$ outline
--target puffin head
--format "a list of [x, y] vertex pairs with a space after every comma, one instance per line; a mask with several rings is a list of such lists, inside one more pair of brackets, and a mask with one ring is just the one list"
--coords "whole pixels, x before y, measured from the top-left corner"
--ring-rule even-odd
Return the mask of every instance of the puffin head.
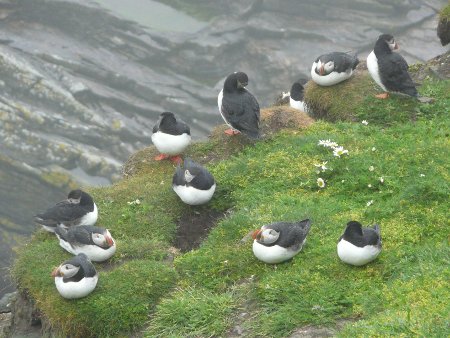
[[398, 46], [393, 36], [389, 34], [381, 34], [378, 39], [381, 40], [383, 40], [388, 46], [391, 51], [398, 49]]
[[77, 266], [70, 263], [65, 262], [58, 267], [53, 270], [51, 276], [54, 277], [59, 277], [70, 278], [74, 276], [79, 272], [80, 266]]
[[277, 241], [280, 235], [280, 233], [272, 229], [268, 228], [263, 228], [255, 230], [252, 234], [252, 238], [262, 244], [271, 244]]
[[317, 73], [322, 76], [331, 73], [334, 69], [334, 61], [331, 60], [325, 63], [320, 60], [319, 59], [316, 69]]
[[104, 233], [94, 232], [91, 234], [92, 240], [94, 244], [102, 248], [109, 248], [113, 246], [114, 245], [114, 241], [109, 231], [110, 230], [105, 229]]
[[248, 77], [246, 73], [242, 72], [237, 72], [235, 73], [237, 82], [237, 87], [238, 89], [245, 88], [248, 84]]

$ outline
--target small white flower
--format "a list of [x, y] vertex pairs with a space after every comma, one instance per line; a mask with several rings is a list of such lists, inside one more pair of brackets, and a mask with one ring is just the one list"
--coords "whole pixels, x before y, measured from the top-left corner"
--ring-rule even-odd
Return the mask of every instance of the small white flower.
[[420, 177], [425, 177], [425, 175], [424, 174], [420, 174]]
[[333, 148], [338, 146], [338, 144], [337, 143], [332, 141], [329, 139], [325, 140], [319, 140], [318, 145], [323, 145], [321, 146]]
[[379, 181], [382, 183], [384, 183], [384, 178], [383, 177], [379, 177]]
[[342, 180], [341, 183], [344, 183], [345, 181], [346, 180]]
[[375, 167], [374, 169], [374, 166], [369, 166], [369, 171], [372, 171], [370, 172], [374, 171]]
[[363, 125], [368, 125], [368, 121], [364, 120], [361, 122]]
[[320, 164], [315, 164], [314, 163], [315, 167], [319, 168], [323, 171], [325, 171], [329, 168], [327, 166], [326, 168], [327, 161], [325, 161]]
[[372, 185], [370, 184], [367, 185], [369, 186], [367, 187], [372, 188]]
[[134, 201], [136, 205], [140, 205], [141, 203], [142, 202], [138, 199], [137, 199]]
[[376, 151], [376, 147], [372, 147], [372, 149], [371, 149], [373, 152]]
[[325, 182], [322, 178], [318, 178], [317, 180], [317, 184], [320, 188], [324, 188], [325, 186]]
[[373, 202], [375, 201], [371, 200], [369, 201], [368, 201], [366, 205], [368, 206], [366, 207], [368, 207], [373, 204]]
[[341, 155], [348, 154], [348, 150], [345, 149], [341, 146], [337, 147], [335, 147], [333, 151], [333, 155], [337, 157], [340, 157]]

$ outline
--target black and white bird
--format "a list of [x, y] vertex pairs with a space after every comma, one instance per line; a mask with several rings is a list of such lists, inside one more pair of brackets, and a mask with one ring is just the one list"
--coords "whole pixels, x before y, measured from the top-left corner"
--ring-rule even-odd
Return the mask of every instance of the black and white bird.
[[174, 162], [179, 163], [182, 159], [178, 156], [183, 153], [191, 141], [190, 128], [187, 124], [180, 120], [175, 118], [174, 114], [170, 112], [163, 112], [160, 117], [157, 123], [153, 128], [153, 133], [151, 137], [153, 143], [160, 153], [160, 155], [156, 156], [155, 160], [161, 160], [169, 158]]
[[305, 79], [300, 79], [293, 83], [293, 84], [289, 93], [290, 97], [290, 107], [305, 112], [308, 110], [304, 101], [304, 84], [306, 84], [307, 80]]
[[231, 135], [240, 133], [240, 132], [253, 139], [259, 138], [260, 134], [259, 128], [260, 118], [260, 107], [255, 97], [245, 88], [248, 84], [248, 76], [242, 72], [236, 72], [229, 75], [226, 79], [223, 87], [218, 96], [218, 103], [219, 111], [226, 124], [231, 128], [225, 131], [226, 134]]
[[319, 85], [324, 86], [331, 86], [346, 80], [350, 78], [359, 61], [355, 54], [353, 56], [343, 52], [331, 52], [333, 53], [324, 54], [318, 57], [314, 62], [311, 69], [311, 76], [313, 81]]
[[408, 72], [408, 65], [404, 58], [399, 54], [393, 51], [399, 48], [393, 36], [389, 34], [381, 34], [375, 43], [374, 50], [367, 56], [367, 68], [374, 81], [386, 92], [375, 96], [382, 99], [389, 97], [389, 92], [396, 92], [406, 94], [413, 97], [417, 97], [418, 93], [412, 80]]
[[381, 251], [382, 247], [380, 228], [377, 224], [372, 227], [363, 227], [358, 221], [350, 221], [347, 226], [344, 233], [340, 238], [337, 245], [337, 252], [340, 259], [345, 263], [357, 266], [364, 265], [374, 260], [378, 256]]
[[55, 229], [55, 233], [59, 240], [60, 246], [67, 251], [75, 255], [83, 252], [91, 261], [100, 262], [107, 260], [116, 252], [116, 244], [110, 233], [107, 229], [100, 227], [83, 225], [85, 226], [81, 226], [71, 227], [67, 229], [59, 226]]
[[301, 221], [293, 223], [283, 222], [279, 222], [265, 225], [259, 229], [254, 231], [252, 235], [253, 240], [253, 253], [258, 259], [266, 263], [273, 264], [279, 263], [290, 259], [300, 252], [306, 240], [306, 238], [311, 226], [311, 222], [308, 218]]
[[63, 227], [86, 225], [93, 225], [96, 223], [98, 216], [98, 209], [91, 196], [87, 193], [79, 189], [69, 191], [68, 198], [51, 207], [44, 212], [40, 214], [35, 215], [34, 219], [36, 223], [40, 224], [46, 230], [50, 232], [54, 232], [56, 227], [59, 225]]
[[173, 189], [183, 202], [190, 205], [200, 205], [209, 202], [215, 191], [216, 186], [214, 178], [208, 170], [199, 164], [188, 158], [185, 159], [183, 168], [179, 165], [177, 166], [176, 171], [173, 177]]
[[52, 272], [52, 277], [54, 277], [56, 287], [61, 296], [68, 299], [75, 299], [84, 297], [91, 293], [95, 289], [98, 279], [98, 274], [94, 266], [85, 254], [81, 253], [64, 262]]

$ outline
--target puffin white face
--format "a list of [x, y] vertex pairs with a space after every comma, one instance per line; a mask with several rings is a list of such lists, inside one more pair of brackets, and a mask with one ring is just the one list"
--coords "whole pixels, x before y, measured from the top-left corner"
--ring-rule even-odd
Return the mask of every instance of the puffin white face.
[[326, 75], [330, 73], [334, 70], [334, 61], [329, 61], [326, 63], [322, 63], [321, 59], [320, 61], [319, 59], [316, 68], [317, 73], [322, 76]]
[[392, 51], [399, 48], [398, 47], [398, 46], [394, 38], [390, 39], [392, 40], [386, 41], [386, 42], [391, 50]]
[[190, 170], [185, 170], [185, 178], [186, 182], [190, 183], [195, 177], [195, 175], [193, 175], [188, 171]]
[[259, 229], [255, 231], [254, 232], [252, 236], [252, 237], [259, 242], [263, 244], [271, 244], [277, 241], [280, 235], [280, 233], [272, 229]]
[[100, 247], [105, 248], [111, 247], [114, 243], [111, 235], [107, 229], [105, 233], [105, 234], [96, 233], [92, 233], [92, 239], [94, 243], [95, 244]]
[[59, 277], [70, 278], [76, 275], [78, 272], [80, 268], [79, 266], [75, 266], [71, 264], [63, 264], [57, 268], [52, 272], [52, 276], [55, 277]]

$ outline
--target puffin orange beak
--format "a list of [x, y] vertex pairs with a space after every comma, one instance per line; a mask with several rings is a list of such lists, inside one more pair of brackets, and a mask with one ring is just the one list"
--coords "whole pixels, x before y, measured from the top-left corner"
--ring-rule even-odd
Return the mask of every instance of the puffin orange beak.
[[54, 269], [51, 274], [52, 277], [63, 277], [63, 275], [60, 269], [60, 267], [58, 267]]
[[319, 71], [319, 74], [322, 76], [324, 73], [324, 64], [321, 64]]
[[262, 231], [260, 230], [262, 229], [258, 229], [254, 231], [253, 230], [252, 237], [255, 240], [259, 240], [261, 236]]
[[114, 242], [111, 236], [105, 236], [106, 241], [109, 247], [113, 246], [114, 244]]

